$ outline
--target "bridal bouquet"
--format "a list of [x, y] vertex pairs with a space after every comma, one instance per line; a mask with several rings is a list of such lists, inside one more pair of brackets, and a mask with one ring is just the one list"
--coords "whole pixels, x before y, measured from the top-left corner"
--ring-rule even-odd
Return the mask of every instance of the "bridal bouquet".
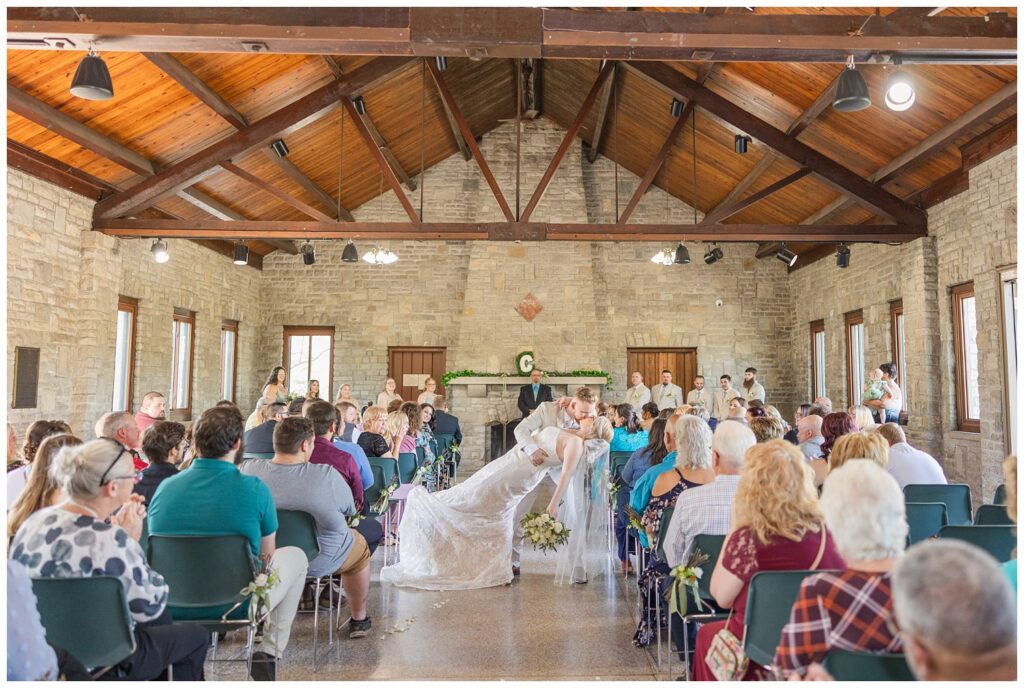
[[561, 522], [553, 518], [547, 512], [531, 512], [521, 520], [521, 524], [524, 529], [524, 539], [532, 543], [535, 549], [539, 549], [545, 553], [549, 550], [554, 551], [560, 546], [567, 543], [571, 531]]
[[673, 568], [670, 573], [671, 583], [666, 593], [670, 613], [675, 613], [682, 617], [687, 614], [687, 596], [683, 587], [690, 588], [699, 611], [703, 611], [704, 607], [700, 598], [698, 587], [699, 581], [703, 575], [702, 565], [710, 559], [708, 555], [695, 548], [690, 554], [685, 565], [680, 565]]

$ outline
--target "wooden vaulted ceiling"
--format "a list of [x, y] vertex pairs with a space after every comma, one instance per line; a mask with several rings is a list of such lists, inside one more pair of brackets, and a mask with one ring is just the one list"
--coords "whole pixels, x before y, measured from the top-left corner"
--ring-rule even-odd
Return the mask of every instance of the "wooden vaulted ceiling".
[[[84, 52], [8, 49], [8, 85], [151, 161], [158, 170], [176, 164], [238, 131], [237, 126], [203, 102], [141, 52], [104, 52], [116, 90], [114, 100], [86, 101], [68, 93], [71, 78]], [[238, 219], [300, 221], [311, 215], [267, 190], [267, 184], [331, 219], [353, 210], [389, 188], [374, 157], [347, 114], [342, 132], [339, 109], [283, 136], [290, 150], [288, 160], [310, 183], [300, 183], [260, 147], [232, 160], [242, 172], [219, 169], [192, 186]], [[827, 107], [798, 127], [799, 141], [866, 179], [1016, 79], [1016, 66], [936, 64], [904, 66], [916, 81], [917, 103], [902, 114], [889, 111], [880, 101], [891, 65], [869, 64], [857, 66], [867, 81], [874, 104], [858, 113], [839, 113]], [[696, 186], [693, 177], [693, 128], [687, 123], [674, 141], [653, 183], [705, 213], [715, 210], [742, 181], [749, 197], [799, 170], [798, 165], [754, 140], [745, 156], [733, 152], [733, 137], [741, 131], [698, 106], [696, 110]], [[346, 75], [371, 62], [371, 56], [183, 52], [170, 55], [251, 124], [337, 79], [329, 59]], [[411, 177], [461, 151], [442, 101], [421, 60], [415, 60], [363, 94], [369, 117], [400, 170]], [[806, 62], [672, 62], [670, 67], [784, 132], [834, 83], [843, 65]], [[638, 176], [642, 177], [676, 122], [670, 111], [671, 96], [631, 69], [618, 66], [600, 141], [594, 141], [601, 108], [593, 107], [578, 132], [581, 139]], [[449, 57], [444, 77], [475, 138], [516, 117], [516, 69], [514, 60]], [[8, 139], [122, 190], [145, 180], [145, 176], [8, 109]], [[601, 67], [598, 59], [543, 59], [541, 63], [539, 113], [566, 129], [572, 124]], [[885, 188], [902, 199], [912, 198], [961, 168], [961, 146], [1017, 115], [1012, 105], [961, 130], [957, 136], [887, 182]], [[742, 224], [799, 224], [838, 201], [838, 191], [810, 174], [725, 220]], [[178, 195], [162, 199], [154, 207], [174, 217], [199, 223], [211, 214]], [[878, 222], [876, 215], [855, 202], [832, 212], [829, 223], [853, 225]], [[872, 14], [869, 8], [755, 8], [761, 14]], [[943, 16], [982, 16], [997, 8], [948, 8]], [[281, 247], [281, 242], [251, 241], [250, 249], [261, 256]], [[791, 244], [798, 251], [813, 251], [815, 244]], [[533, 189], [522, 189], [524, 206]], [[502, 187], [508, 199], [516, 190]], [[419, 196], [406, 189], [415, 205]]]

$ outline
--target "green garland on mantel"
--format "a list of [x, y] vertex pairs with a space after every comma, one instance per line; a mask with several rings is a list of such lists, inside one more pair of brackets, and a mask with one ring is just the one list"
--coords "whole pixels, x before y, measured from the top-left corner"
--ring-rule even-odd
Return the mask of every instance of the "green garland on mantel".
[[[497, 372], [488, 372], [465, 369], [447, 372], [441, 378], [442, 385], [447, 387], [452, 380], [465, 377], [525, 377], [517, 373]], [[567, 372], [544, 371], [543, 377], [606, 377], [606, 389], [612, 389], [612, 377], [609, 373], [599, 370], [575, 370]]]

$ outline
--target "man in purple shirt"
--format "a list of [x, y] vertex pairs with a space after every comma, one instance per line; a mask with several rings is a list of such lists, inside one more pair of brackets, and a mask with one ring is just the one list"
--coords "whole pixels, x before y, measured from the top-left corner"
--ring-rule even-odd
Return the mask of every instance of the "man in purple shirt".
[[310, 404], [304, 414], [313, 424], [316, 436], [313, 451], [309, 460], [310, 464], [327, 464], [339, 471], [351, 489], [357, 510], [362, 512], [364, 500], [364, 491], [357, 463], [352, 455], [335, 447], [331, 441], [335, 433], [338, 418], [336, 409], [329, 402], [320, 400]]

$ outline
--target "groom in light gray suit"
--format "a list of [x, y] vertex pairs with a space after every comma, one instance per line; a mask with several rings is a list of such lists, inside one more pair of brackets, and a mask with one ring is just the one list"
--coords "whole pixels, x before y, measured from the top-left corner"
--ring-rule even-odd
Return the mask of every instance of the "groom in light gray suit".
[[[534, 445], [532, 434], [547, 427], [555, 427], [572, 430], [579, 430], [579, 420], [597, 415], [594, 395], [590, 389], [584, 387], [579, 389], [573, 397], [563, 397], [556, 401], [542, 403], [526, 418], [519, 423], [514, 432], [517, 444], [522, 447]], [[523, 542], [523, 529], [520, 522], [529, 512], [544, 482], [542, 479], [536, 487], [524, 496], [518, 505], [514, 518], [514, 528], [512, 548], [512, 561], [513, 575], [520, 575], [520, 559]], [[538, 467], [545, 461], [545, 452], [539, 448], [532, 452], [532, 463]], [[547, 475], [556, 485], [561, 475], [561, 467], [549, 469]]]

